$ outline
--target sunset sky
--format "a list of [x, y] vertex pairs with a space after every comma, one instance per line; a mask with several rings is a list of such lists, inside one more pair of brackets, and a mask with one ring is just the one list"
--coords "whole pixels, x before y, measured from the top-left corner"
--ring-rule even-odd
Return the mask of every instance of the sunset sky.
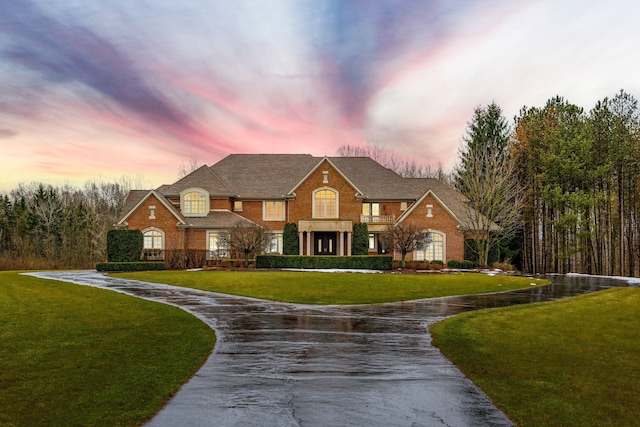
[[150, 188], [177, 180], [179, 167], [195, 159], [201, 164], [211, 164], [231, 153], [303, 153], [334, 156], [339, 145], [376, 146], [424, 164], [452, 166], [474, 108], [496, 101], [510, 121], [523, 106], [540, 106], [557, 94], [589, 111], [599, 99], [613, 96], [621, 89], [640, 98], [640, 1], [599, 1], [532, 0], [528, 1], [396, 0], [8, 0], [0, 2], [0, 191], [7, 192], [22, 182], [80, 185], [88, 180], [111, 180], [134, 175]]

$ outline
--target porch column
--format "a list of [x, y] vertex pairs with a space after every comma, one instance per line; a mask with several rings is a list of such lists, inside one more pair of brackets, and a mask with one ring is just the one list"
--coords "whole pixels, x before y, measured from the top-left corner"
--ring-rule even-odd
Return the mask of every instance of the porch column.
[[304, 232], [299, 232], [299, 255], [304, 255]]
[[307, 233], [307, 251], [306, 255], [312, 255], [311, 250], [312, 233], [309, 230]]
[[344, 256], [345, 251], [344, 248], [344, 243], [345, 241], [344, 236], [344, 232], [339, 232], [339, 245], [338, 256]]
[[347, 232], [347, 256], [351, 256], [352, 254], [352, 232]]

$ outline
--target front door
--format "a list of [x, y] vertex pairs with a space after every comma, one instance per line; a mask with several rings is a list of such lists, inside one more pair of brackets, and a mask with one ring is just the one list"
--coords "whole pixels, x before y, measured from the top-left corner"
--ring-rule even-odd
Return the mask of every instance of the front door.
[[337, 236], [335, 232], [314, 232], [314, 239], [315, 243], [314, 245], [315, 251], [315, 255], [336, 255], [336, 236]]

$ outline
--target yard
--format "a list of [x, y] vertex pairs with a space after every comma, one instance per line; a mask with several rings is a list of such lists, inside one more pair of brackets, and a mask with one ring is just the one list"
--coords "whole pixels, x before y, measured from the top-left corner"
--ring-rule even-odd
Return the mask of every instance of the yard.
[[501, 409], [520, 426], [640, 426], [640, 363], [638, 357], [640, 346], [640, 289], [617, 288], [559, 301], [466, 313], [443, 321], [432, 326], [433, 343], [475, 383], [484, 390]]
[[20, 275], [15, 272], [0, 272], [0, 411], [0, 426], [139, 425], [153, 415], [176, 392], [180, 385], [190, 378], [208, 357], [215, 343], [214, 332], [198, 319], [175, 307], [145, 301], [109, 291]]
[[475, 273], [439, 274], [393, 274], [337, 273], [290, 271], [156, 271], [158, 272], [118, 273], [118, 277], [166, 284], [222, 293], [238, 295], [284, 302], [327, 305], [336, 304], [366, 304], [392, 302], [455, 295], [476, 294], [505, 291], [546, 284], [546, 280], [512, 276], [491, 276]]

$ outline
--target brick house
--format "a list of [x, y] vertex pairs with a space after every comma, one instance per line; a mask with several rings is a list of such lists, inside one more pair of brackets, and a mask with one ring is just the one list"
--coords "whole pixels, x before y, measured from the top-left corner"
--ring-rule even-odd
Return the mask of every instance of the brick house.
[[188, 249], [206, 251], [208, 258], [228, 256], [223, 243], [224, 232], [239, 221], [266, 224], [271, 231], [271, 243], [266, 253], [282, 253], [283, 229], [288, 222], [296, 224], [299, 235], [299, 255], [350, 255], [354, 224], [363, 222], [368, 224], [370, 255], [387, 252], [377, 237], [389, 225], [405, 222], [416, 224], [431, 236], [431, 244], [407, 255], [410, 260], [463, 260], [465, 234], [469, 232], [468, 210], [463, 196], [441, 181], [431, 178], [405, 179], [368, 157], [318, 157], [295, 154], [233, 154], [211, 166], [203, 166], [176, 182], [153, 190], [133, 190], [128, 195], [122, 217], [116, 226], [121, 228], [138, 229], [143, 232], [145, 253], [148, 259], [162, 259], [166, 250]]

